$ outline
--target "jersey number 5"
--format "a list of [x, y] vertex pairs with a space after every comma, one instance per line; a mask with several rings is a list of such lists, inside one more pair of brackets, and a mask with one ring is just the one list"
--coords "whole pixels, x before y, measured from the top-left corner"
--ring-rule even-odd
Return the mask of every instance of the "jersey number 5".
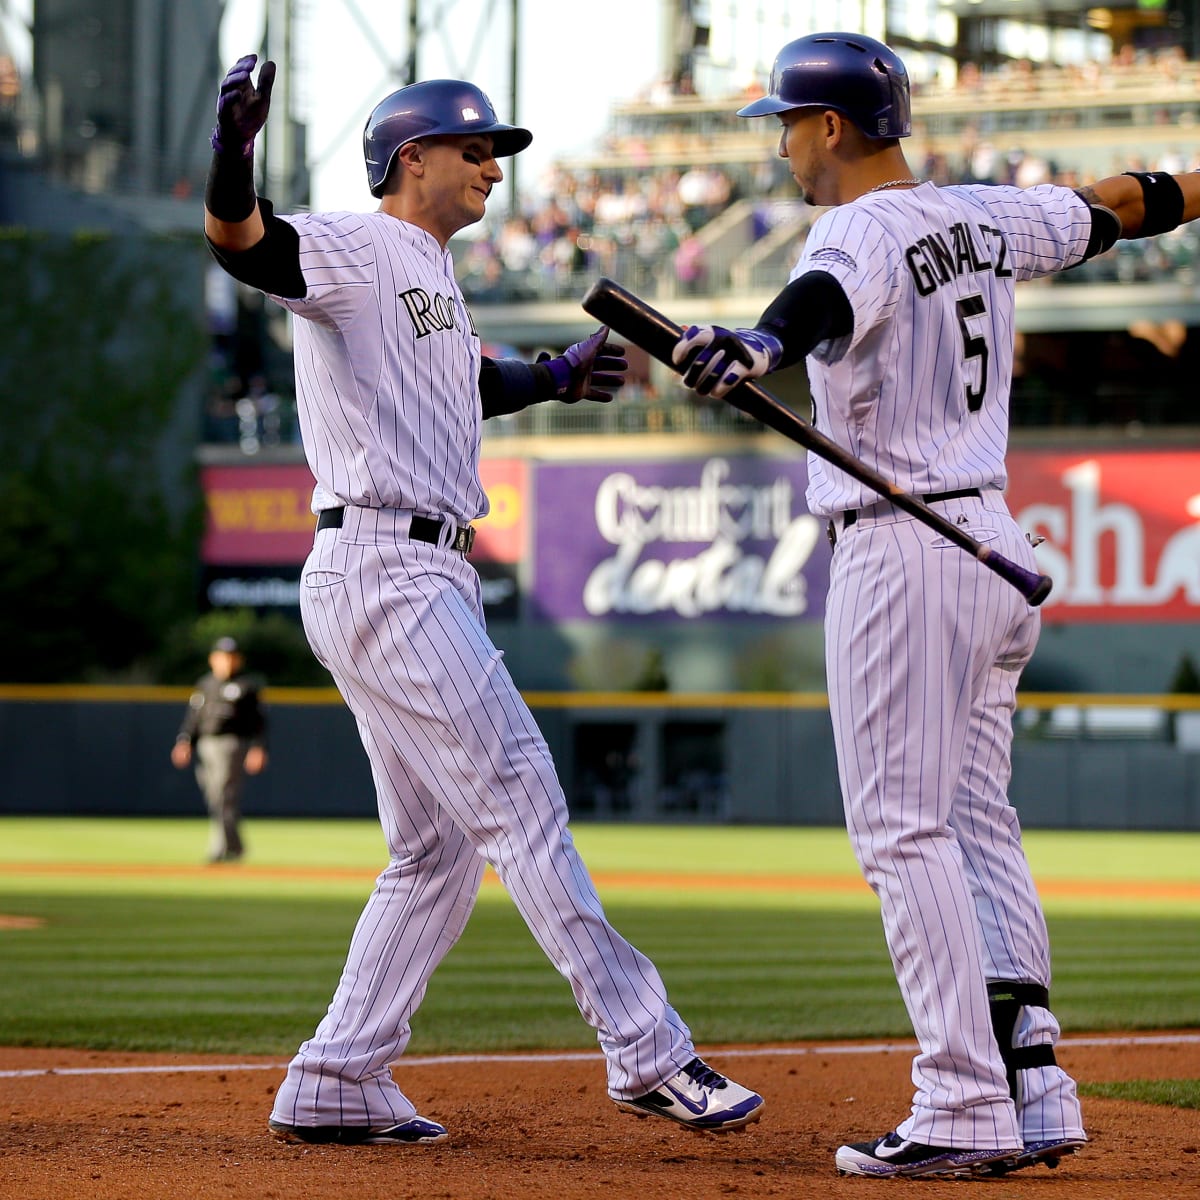
[[982, 294], [972, 294], [957, 300], [956, 305], [957, 316], [963, 340], [964, 361], [968, 363], [972, 359], [978, 359], [978, 386], [967, 385], [967, 407], [970, 412], [978, 412], [983, 404], [986, 390], [989, 360], [989, 347], [982, 333], [973, 334], [969, 322], [975, 318], [987, 318], [987, 310]]

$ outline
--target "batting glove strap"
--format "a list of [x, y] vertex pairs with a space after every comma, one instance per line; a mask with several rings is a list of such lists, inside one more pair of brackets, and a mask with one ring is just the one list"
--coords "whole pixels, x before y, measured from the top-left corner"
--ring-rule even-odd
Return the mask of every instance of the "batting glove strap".
[[685, 331], [672, 351], [672, 362], [684, 370], [684, 384], [700, 394], [722, 399], [733, 387], [749, 379], [756, 379], [775, 369], [782, 357], [783, 347], [778, 338], [759, 328], [731, 330], [718, 326], [692, 326]]
[[213, 127], [210, 137], [210, 143], [215, 153], [219, 155], [227, 155], [231, 153], [244, 158], [251, 158], [254, 150], [254, 138], [243, 142], [239, 145], [235, 145], [232, 151], [226, 145], [222, 138], [222, 128], [218, 125]]

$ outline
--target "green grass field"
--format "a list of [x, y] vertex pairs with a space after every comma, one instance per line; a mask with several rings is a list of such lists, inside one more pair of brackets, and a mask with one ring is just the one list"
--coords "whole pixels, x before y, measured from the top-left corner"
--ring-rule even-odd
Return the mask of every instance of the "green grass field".
[[[357, 914], [386, 855], [375, 822], [247, 821], [248, 859], [237, 867], [201, 868], [206, 833], [202, 820], [0, 819], [0, 917], [0, 1001], [0, 1044], [289, 1055], [326, 1009]], [[575, 835], [615, 925], [655, 960], [700, 1043], [912, 1036], [884, 948], [876, 901], [861, 882], [842, 829], [579, 826]], [[1056, 1010], [1068, 1031], [1200, 1027], [1200, 835], [1033, 832], [1027, 835], [1028, 852], [1045, 901], [1054, 947]], [[547, 963], [501, 888], [489, 881], [463, 938], [435, 976], [415, 1023], [411, 1053], [595, 1046], [565, 983]]]

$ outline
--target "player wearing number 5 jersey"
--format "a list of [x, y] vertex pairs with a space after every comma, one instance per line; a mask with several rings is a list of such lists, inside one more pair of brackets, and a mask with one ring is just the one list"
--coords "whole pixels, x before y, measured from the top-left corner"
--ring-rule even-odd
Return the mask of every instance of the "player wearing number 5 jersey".
[[[1086, 1142], [1075, 1084], [1055, 1059], [1059, 1028], [1049, 1006], [1050, 958], [1046, 927], [1007, 793], [1017, 679], [1037, 644], [1039, 616], [1012, 587], [932, 531], [820, 457], [809, 454], [809, 508], [827, 519], [835, 547], [826, 609], [826, 667], [831, 714], [848, 832], [861, 869], [880, 900], [887, 944], [918, 1042], [912, 1111], [891, 1133], [837, 1150], [839, 1172], [879, 1178], [999, 1173], [1043, 1162], [1052, 1166]], [[1060, 187], [936, 186], [913, 177], [899, 143], [910, 131], [909, 87], [904, 65], [886, 45], [854, 34], [834, 33], [798, 38], [777, 55], [767, 95], [739, 111], [743, 117], [777, 115], [782, 125], [780, 151], [809, 204], [829, 207], [810, 231], [790, 281], [751, 330], [692, 325], [680, 338], [673, 356], [696, 391], [720, 397], [740, 382], [807, 358], [815, 423], [834, 442], [1016, 563], [1034, 570], [1033, 552], [1003, 500], [1016, 283], [1074, 266], [1122, 238], [1154, 235], [1200, 215], [1200, 176], [1153, 173], [1110, 178], [1080, 192]]]
[[764, 1101], [703, 1063], [653, 964], [611, 926], [567, 827], [567, 806], [548, 748], [484, 627], [479, 577], [468, 561], [473, 521], [488, 511], [478, 471], [482, 419], [550, 399], [607, 401], [624, 380], [623, 349], [606, 341], [606, 329], [538, 363], [486, 358], [453, 271], [449, 238], [483, 217], [490, 191], [504, 176], [497, 160], [527, 147], [531, 133], [499, 122], [485, 93], [463, 80], [431, 80], [401, 88], [375, 107], [363, 132], [367, 177], [379, 210], [277, 217], [254, 193], [251, 154], [268, 107], [275, 64], [263, 63], [256, 89], [249, 55], [228, 73], [221, 87], [204, 226], [214, 252], [225, 269], [294, 312], [297, 396], [304, 447], [315, 481], [316, 540], [301, 578], [301, 610], [307, 637], [353, 712], [370, 763], [390, 859], [363, 911], [333, 1001], [312, 1037], [299, 1048], [275, 1097], [270, 1126], [285, 1141], [417, 1145], [445, 1140], [446, 1127], [419, 1114], [391, 1075], [431, 975], [468, 923], [487, 863], [494, 867], [538, 943], [565, 979], [605, 1053], [609, 1094], [621, 1109], [717, 1133], [758, 1121]]
[[[815, 346], [809, 360], [815, 422], [825, 433], [906, 492], [923, 495], [975, 489], [1002, 490], [1007, 482], [1005, 466], [1011, 374], [1014, 284], [1081, 261], [1091, 228], [1087, 208], [1071, 193], [1048, 187], [1029, 190], [940, 187], [913, 180], [873, 192], [828, 212], [815, 223], [791, 278], [821, 271], [844, 291], [853, 315], [853, 332]], [[878, 494], [819, 458], [813, 458], [808, 499], [811, 511], [824, 518], [876, 504]]]

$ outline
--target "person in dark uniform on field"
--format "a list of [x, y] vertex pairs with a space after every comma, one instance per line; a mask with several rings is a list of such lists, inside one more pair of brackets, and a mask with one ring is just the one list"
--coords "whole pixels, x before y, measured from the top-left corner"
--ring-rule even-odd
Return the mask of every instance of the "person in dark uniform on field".
[[176, 768], [184, 769], [194, 762], [197, 780], [205, 798], [210, 818], [209, 862], [237, 861], [245, 850], [240, 832], [241, 800], [245, 776], [257, 774], [266, 766], [266, 715], [260, 699], [261, 679], [244, 672], [244, 658], [235, 639], [225, 636], [215, 642], [209, 655], [210, 672], [197, 681], [170, 757]]

